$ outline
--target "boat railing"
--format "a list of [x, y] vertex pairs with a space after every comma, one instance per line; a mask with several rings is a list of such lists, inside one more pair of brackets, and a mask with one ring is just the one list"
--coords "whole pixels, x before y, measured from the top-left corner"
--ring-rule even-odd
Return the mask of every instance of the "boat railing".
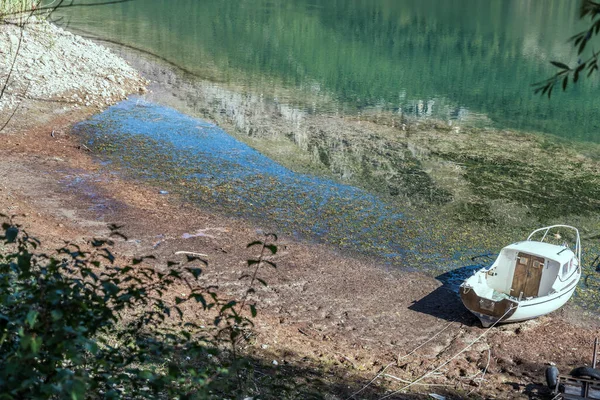
[[575, 246], [574, 254], [575, 253], [580, 265], [581, 263], [581, 250], [580, 237], [578, 229], [572, 226], [566, 225], [553, 225], [534, 230], [528, 237], [527, 240], [532, 240], [532, 237], [540, 232], [544, 232], [542, 238], [539, 242], [544, 242], [550, 230], [556, 228], [566, 228], [574, 231], [576, 235]]

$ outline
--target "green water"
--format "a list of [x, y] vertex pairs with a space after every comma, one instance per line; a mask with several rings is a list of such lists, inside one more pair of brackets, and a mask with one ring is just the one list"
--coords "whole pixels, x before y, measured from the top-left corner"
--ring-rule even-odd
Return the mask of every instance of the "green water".
[[533, 95], [530, 85], [549, 76], [554, 71], [548, 61], [556, 59], [574, 64], [577, 58], [565, 40], [583, 27], [577, 18], [578, 1], [558, 0], [287, 0], [224, 1], [220, 0], [136, 0], [127, 3], [98, 7], [72, 8], [65, 12], [71, 27], [83, 29], [157, 54], [206, 79], [231, 84], [251, 93], [268, 95], [280, 102], [318, 114], [344, 113], [351, 114], [373, 109], [414, 116], [431, 116], [446, 120], [476, 121], [481, 124], [551, 133], [569, 139], [600, 142], [598, 79], [581, 82], [566, 93], [555, 93], [552, 100]]

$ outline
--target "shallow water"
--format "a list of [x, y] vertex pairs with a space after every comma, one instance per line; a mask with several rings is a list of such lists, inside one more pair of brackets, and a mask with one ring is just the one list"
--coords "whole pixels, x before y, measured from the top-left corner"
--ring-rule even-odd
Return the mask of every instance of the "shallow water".
[[[123, 102], [75, 126], [74, 132], [86, 138], [88, 146], [96, 150], [131, 177], [151, 182], [159, 189], [179, 194], [185, 199], [201, 206], [243, 217], [248, 217], [275, 228], [277, 232], [316, 239], [331, 244], [386, 258], [390, 264], [402, 265], [419, 255], [430, 254], [428, 261], [432, 267], [449, 261], [446, 256], [433, 250], [442, 246], [430, 235], [424, 236], [412, 219], [403, 215], [407, 209], [404, 204], [372, 194], [362, 189], [315, 176], [293, 172], [232, 137], [215, 125], [183, 114], [173, 109], [134, 98]], [[421, 256], [421, 267], [426, 266]]]

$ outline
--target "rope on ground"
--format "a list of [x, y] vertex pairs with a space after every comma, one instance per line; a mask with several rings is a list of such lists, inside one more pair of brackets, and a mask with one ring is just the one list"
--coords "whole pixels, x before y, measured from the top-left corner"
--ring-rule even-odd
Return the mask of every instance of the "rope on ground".
[[388, 398], [409, 388], [432, 374], [442, 368], [448, 364], [460, 355], [466, 351], [474, 344], [489, 333], [492, 328], [499, 322], [511, 311], [517, 307], [511, 306], [502, 316], [489, 327], [479, 336], [464, 348], [448, 360], [439, 366], [423, 375], [402, 388], [380, 398], [379, 400], [383, 400]]
[[431, 341], [440, 334], [448, 328], [451, 324], [455, 322], [455, 320], [452, 320], [440, 331], [433, 336], [429, 339], [414, 349], [412, 351], [401, 357], [398, 355], [397, 363], [399, 364], [401, 360], [408, 357], [414, 353], [419, 349]]
[[[474, 388], [466, 395], [469, 396], [475, 391], [478, 390], [483, 383], [484, 381], [485, 375], [489, 366], [491, 358], [491, 350], [488, 345], [488, 355], [487, 362], [482, 374], [481, 378], [479, 378], [479, 382], [477, 386], [477, 387]], [[476, 377], [478, 373], [477, 373], [473, 378], [474, 381]]]
[[411, 355], [426, 344], [428, 343], [440, 334], [450, 326], [456, 320], [452, 320], [440, 331], [423, 343], [417, 347], [407, 354], [402, 357], [398, 354], [398, 358], [395, 362], [391, 362], [384, 367], [374, 378], [363, 387], [359, 390], [355, 392], [349, 397], [345, 400], [349, 400], [367, 388], [377, 379], [384, 374], [387, 369], [388, 368], [395, 363], [399, 363], [401, 359], [403, 359]]
[[394, 364], [396, 362], [391, 362], [384, 367], [382, 371], [381, 371], [369, 382], [362, 388], [359, 390], [355, 392], [349, 397], [345, 400], [349, 400], [351, 399], [355, 396], [360, 393], [367, 388], [387, 370], [387, 368]]
[[[398, 377], [394, 376], [390, 374], [385, 374], [382, 376], [389, 378], [405, 383], [411, 383], [410, 381], [402, 379]], [[446, 387], [451, 385], [443, 384], [433, 384], [421, 383], [417, 383], [417, 385], [433, 387]]]

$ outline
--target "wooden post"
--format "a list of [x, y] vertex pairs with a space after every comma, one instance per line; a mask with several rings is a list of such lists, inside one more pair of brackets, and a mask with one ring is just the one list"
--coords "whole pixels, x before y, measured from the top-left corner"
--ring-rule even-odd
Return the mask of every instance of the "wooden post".
[[596, 368], [597, 358], [598, 336], [597, 338], [596, 336], [594, 343], [594, 349], [592, 361], [592, 368]]
[[[596, 337], [594, 343], [593, 351], [592, 364], [592, 368], [596, 368], [597, 358], [598, 337]], [[583, 384], [583, 397], [586, 399], [589, 394], [589, 386], [587, 382]]]

